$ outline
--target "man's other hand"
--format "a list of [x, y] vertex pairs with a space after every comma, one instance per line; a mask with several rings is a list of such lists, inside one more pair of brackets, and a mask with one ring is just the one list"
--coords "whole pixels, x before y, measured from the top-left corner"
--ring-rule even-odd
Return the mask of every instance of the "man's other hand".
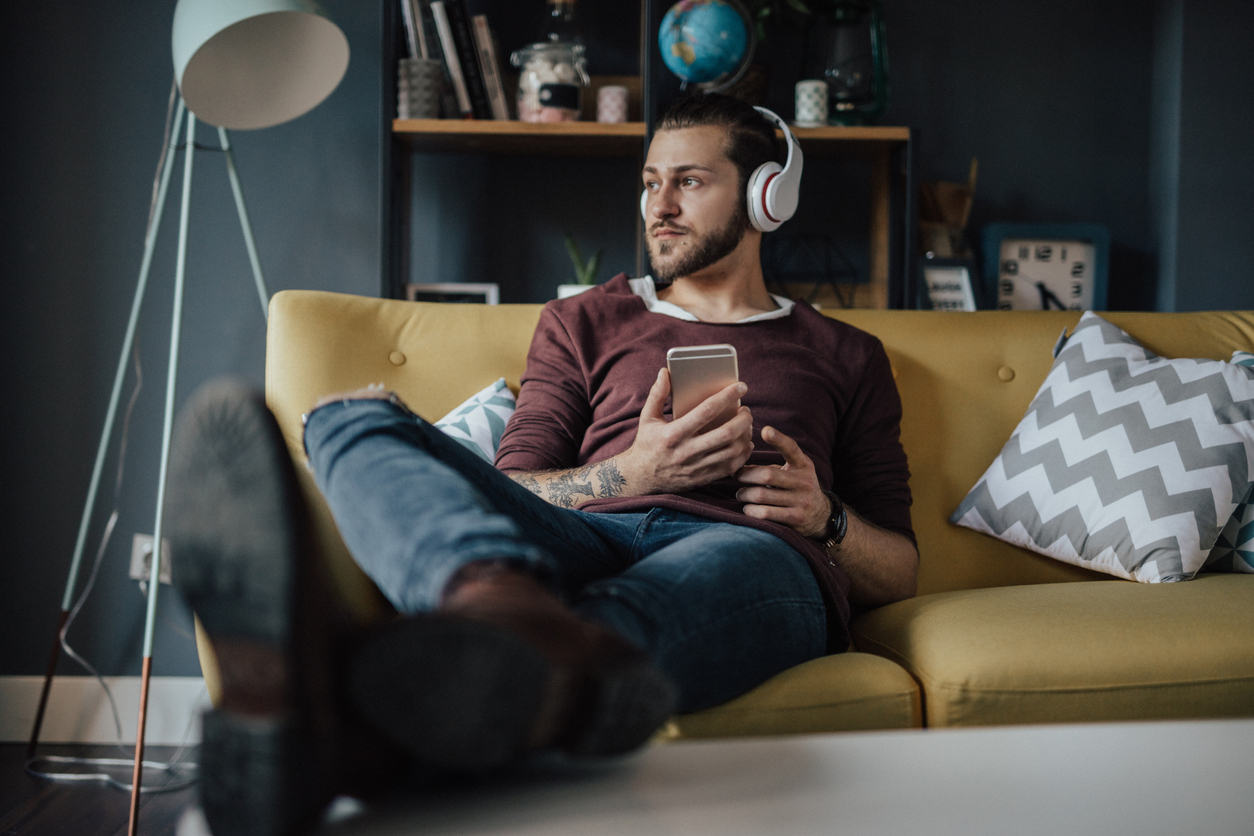
[[746, 504], [742, 510], [747, 516], [786, 525], [805, 537], [818, 538], [824, 534], [831, 511], [831, 506], [818, 481], [812, 461], [792, 438], [770, 426], [762, 429], [762, 438], [784, 456], [785, 465], [761, 465], [745, 467], [736, 475], [739, 481], [750, 486], [737, 490], [737, 500]]
[[733, 406], [748, 390], [743, 382], [730, 385], [708, 398], [681, 418], [670, 422], [664, 419], [664, 404], [670, 392], [669, 371], [663, 367], [651, 388], [642, 411], [635, 442], [618, 460], [633, 495], [682, 492], [734, 474], [743, 467], [752, 451], [752, 417], [749, 408], [742, 405], [733, 418], [718, 427], [702, 432], [710, 422]]

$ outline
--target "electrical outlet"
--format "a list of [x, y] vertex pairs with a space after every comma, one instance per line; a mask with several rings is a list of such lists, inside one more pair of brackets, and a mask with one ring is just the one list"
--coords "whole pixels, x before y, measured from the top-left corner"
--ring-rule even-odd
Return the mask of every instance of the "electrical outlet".
[[[137, 533], [133, 535], [132, 550], [129, 574], [132, 579], [146, 581], [150, 579], [153, 535]], [[163, 537], [162, 542], [160, 570], [159, 578], [161, 583], [172, 584], [171, 571], [171, 558], [170, 543], [168, 539]]]

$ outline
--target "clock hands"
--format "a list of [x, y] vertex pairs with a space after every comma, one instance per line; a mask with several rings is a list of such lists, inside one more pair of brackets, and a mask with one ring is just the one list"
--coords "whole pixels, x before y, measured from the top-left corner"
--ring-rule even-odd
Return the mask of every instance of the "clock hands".
[[1043, 281], [1036, 281], [1035, 286], [1040, 293], [1041, 305], [1041, 310], [1049, 310], [1051, 303], [1056, 306], [1058, 310], [1067, 310], [1067, 308], [1059, 299], [1056, 294], [1047, 287]]

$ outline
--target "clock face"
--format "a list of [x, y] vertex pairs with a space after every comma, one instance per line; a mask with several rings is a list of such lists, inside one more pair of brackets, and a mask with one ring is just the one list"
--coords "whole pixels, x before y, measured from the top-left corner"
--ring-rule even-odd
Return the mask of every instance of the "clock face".
[[1088, 310], [1092, 308], [1096, 248], [1092, 243], [1075, 240], [1006, 239], [1000, 245], [998, 288], [998, 310]]

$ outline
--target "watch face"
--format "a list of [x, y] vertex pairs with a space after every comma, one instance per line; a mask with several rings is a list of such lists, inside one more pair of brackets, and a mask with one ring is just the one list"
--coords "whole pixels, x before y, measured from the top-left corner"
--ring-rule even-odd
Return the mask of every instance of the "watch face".
[[1000, 243], [998, 287], [998, 310], [1088, 310], [1092, 308], [1095, 258], [1096, 250], [1092, 243], [1075, 240], [1007, 239]]

